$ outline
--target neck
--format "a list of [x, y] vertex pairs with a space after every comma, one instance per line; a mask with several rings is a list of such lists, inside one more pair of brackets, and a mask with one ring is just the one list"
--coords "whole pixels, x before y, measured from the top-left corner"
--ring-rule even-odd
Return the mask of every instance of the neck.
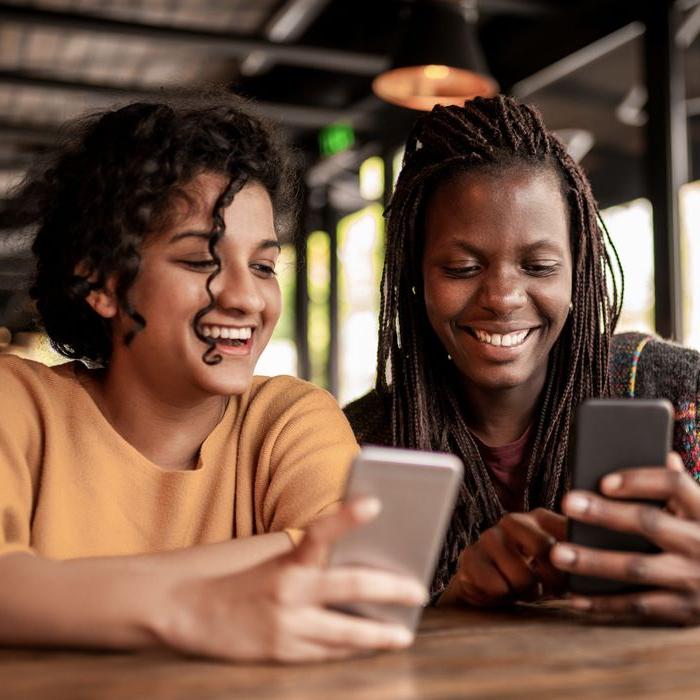
[[111, 364], [109, 369], [93, 376], [89, 381], [87, 387], [96, 404], [116, 431], [146, 458], [164, 469], [173, 470], [191, 469], [196, 466], [201, 445], [223, 416], [227, 399], [221, 396], [185, 397], [166, 396], [137, 381], [133, 381]]
[[466, 416], [469, 429], [486, 445], [496, 447], [511, 443], [520, 438], [535, 418], [538, 403], [544, 385], [545, 375], [525, 385], [504, 389], [494, 389], [474, 386], [470, 384], [465, 385], [465, 392], [467, 409]]

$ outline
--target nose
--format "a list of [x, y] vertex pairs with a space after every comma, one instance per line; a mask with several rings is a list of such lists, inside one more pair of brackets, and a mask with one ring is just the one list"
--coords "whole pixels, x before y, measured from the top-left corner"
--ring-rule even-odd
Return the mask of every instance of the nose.
[[247, 265], [225, 265], [217, 277], [212, 280], [211, 289], [217, 304], [222, 309], [229, 312], [237, 312], [242, 315], [251, 315], [260, 313], [265, 307], [265, 300], [257, 284], [257, 279]]
[[481, 276], [481, 283], [478, 296], [478, 302], [481, 307], [501, 318], [506, 318], [527, 304], [527, 296], [517, 273], [499, 265], [498, 267], [488, 268]]

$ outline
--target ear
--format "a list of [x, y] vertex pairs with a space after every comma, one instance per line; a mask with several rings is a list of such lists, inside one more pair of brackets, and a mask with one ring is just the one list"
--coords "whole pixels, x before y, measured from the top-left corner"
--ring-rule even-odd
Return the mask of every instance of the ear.
[[[107, 278], [103, 287], [90, 291], [85, 300], [97, 314], [106, 319], [116, 317], [119, 306], [116, 297], [116, 277], [111, 275]], [[75, 266], [75, 274], [85, 278], [87, 272], [87, 262], [81, 261]], [[94, 283], [98, 277], [96, 273], [88, 277], [88, 282]]]
[[119, 308], [115, 293], [116, 281], [112, 275], [106, 282], [104, 287], [90, 292], [86, 298], [87, 302], [97, 314], [106, 319], [114, 318], [117, 314]]

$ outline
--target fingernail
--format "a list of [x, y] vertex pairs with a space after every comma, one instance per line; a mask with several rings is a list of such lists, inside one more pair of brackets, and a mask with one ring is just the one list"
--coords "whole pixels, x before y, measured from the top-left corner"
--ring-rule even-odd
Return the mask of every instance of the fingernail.
[[568, 600], [569, 607], [579, 610], [590, 610], [592, 607], [592, 602], [590, 599], [581, 597], [573, 597]]
[[576, 492], [572, 492], [567, 495], [565, 502], [565, 509], [567, 512], [580, 513], [584, 513], [590, 508], [590, 499], [582, 494]]
[[404, 628], [398, 628], [395, 632], [393, 636], [393, 640], [396, 645], [402, 647], [409, 646], [413, 641], [413, 635], [408, 629]]
[[576, 553], [574, 549], [566, 545], [558, 544], [552, 549], [552, 555], [556, 562], [557, 563], [567, 565], [572, 564], [576, 559]]
[[603, 478], [601, 485], [603, 490], [612, 492], [618, 490], [622, 486], [623, 478], [618, 474], [611, 474]]
[[427, 603], [429, 599], [428, 593], [424, 586], [418, 585], [411, 592], [410, 597], [414, 600], [416, 605], [423, 605]]
[[355, 502], [352, 507], [355, 516], [364, 520], [369, 520], [374, 518], [381, 512], [382, 506], [381, 502], [379, 499], [372, 497], [367, 497]]

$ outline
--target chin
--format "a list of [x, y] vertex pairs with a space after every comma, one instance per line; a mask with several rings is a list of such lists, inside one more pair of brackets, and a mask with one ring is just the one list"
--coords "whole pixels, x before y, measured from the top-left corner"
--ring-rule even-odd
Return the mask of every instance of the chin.
[[200, 390], [207, 395], [218, 395], [222, 396], [237, 395], [243, 394], [248, 391], [252, 383], [253, 376], [253, 372], [238, 372], [234, 373], [224, 371], [220, 373], [214, 372], [205, 377], [200, 376], [198, 383]]
[[478, 374], [470, 372], [463, 373], [468, 383], [474, 386], [491, 391], [502, 391], [515, 389], [525, 385], [532, 379], [532, 375], [527, 374], [502, 368], [499, 372], [493, 370]]

